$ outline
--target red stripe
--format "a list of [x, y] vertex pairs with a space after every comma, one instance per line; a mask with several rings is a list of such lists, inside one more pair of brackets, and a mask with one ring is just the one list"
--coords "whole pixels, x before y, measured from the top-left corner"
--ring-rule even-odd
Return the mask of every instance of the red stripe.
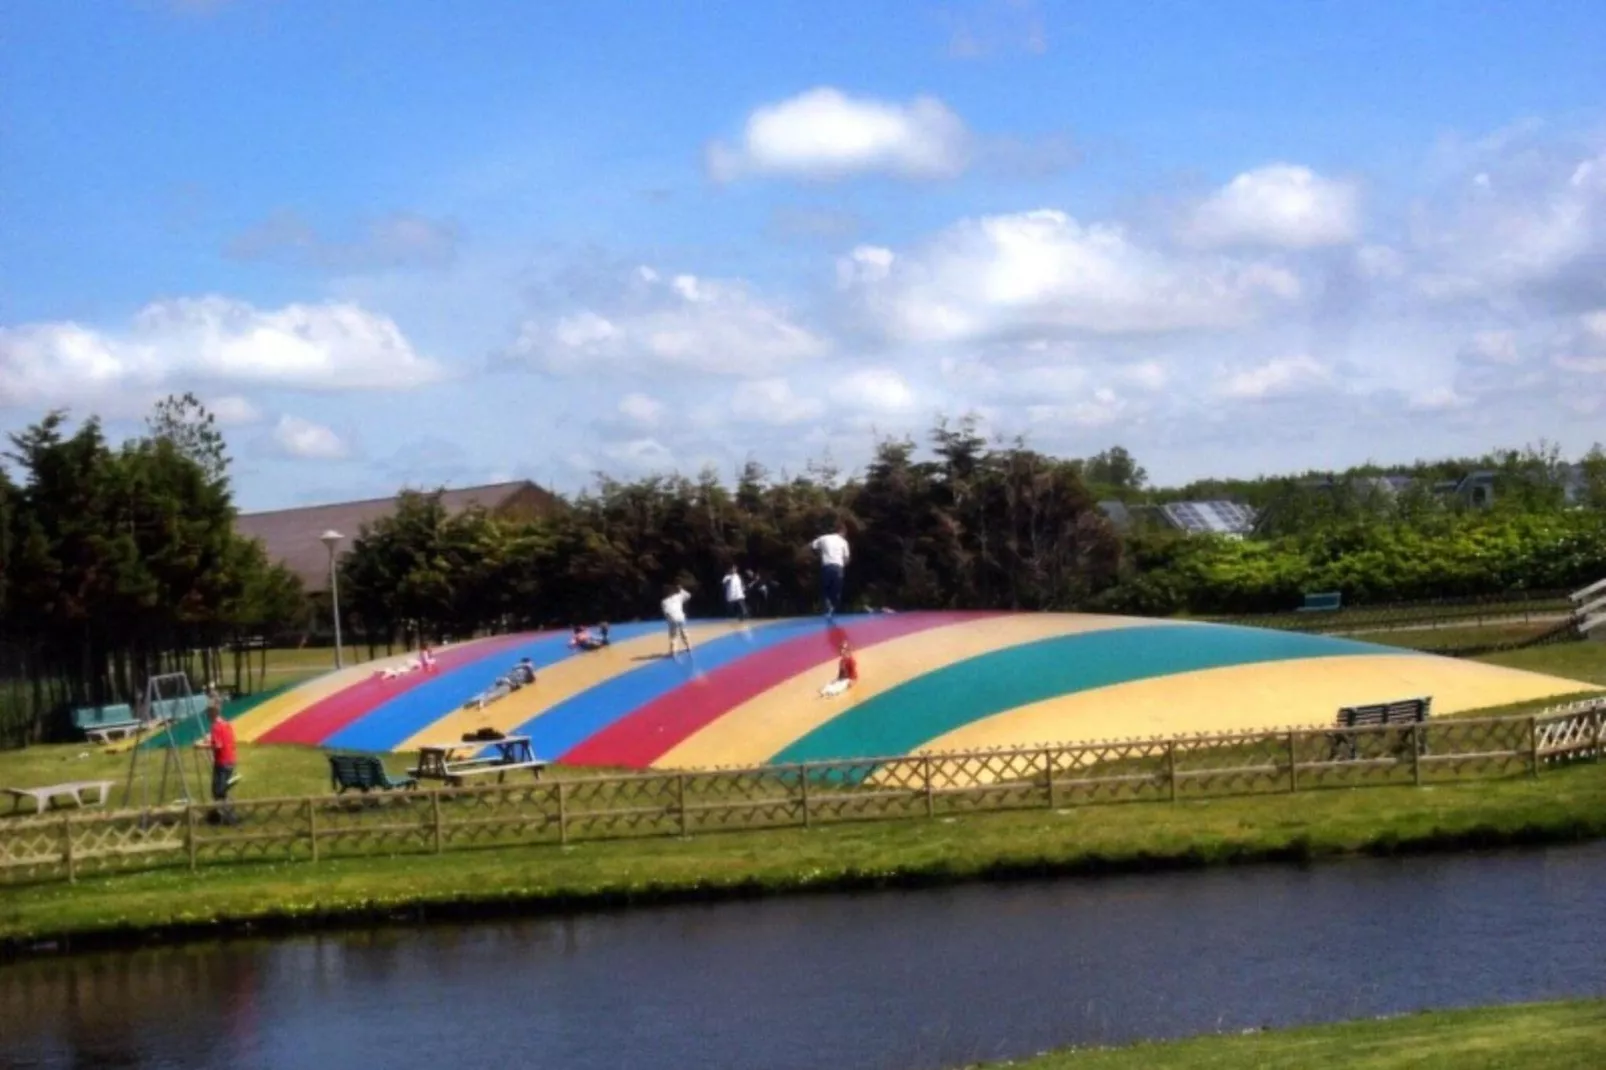
[[834, 662], [843, 639], [861, 649], [899, 637], [958, 622], [999, 615], [993, 612], [920, 612], [859, 619], [796, 638], [725, 665], [642, 706], [576, 745], [560, 758], [566, 764], [644, 768], [697, 731], [752, 698], [798, 674]]
[[258, 742], [318, 745], [331, 735], [393, 698], [437, 677], [443, 673], [478, 661], [508, 648], [529, 642], [531, 636], [524, 634], [475, 641], [436, 653], [436, 669], [432, 672], [419, 671], [391, 680], [381, 680], [378, 672], [312, 704], [259, 737]]

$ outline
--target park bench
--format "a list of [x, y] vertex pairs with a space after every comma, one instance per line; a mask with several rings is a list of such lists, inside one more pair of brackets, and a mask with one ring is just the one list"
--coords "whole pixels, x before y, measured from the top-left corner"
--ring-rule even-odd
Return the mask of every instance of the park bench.
[[[5, 788], [6, 792], [13, 796], [13, 813], [17, 810], [24, 799], [30, 799], [35, 803], [36, 813], [43, 813], [53, 799], [71, 797], [79, 807], [104, 804], [113, 781], [85, 781], [58, 784], [35, 788]], [[86, 800], [85, 793], [91, 791], [97, 792], [93, 803]]]
[[107, 706], [75, 708], [72, 712], [73, 725], [92, 742], [102, 743], [136, 733], [144, 728], [144, 723], [138, 719], [128, 704], [116, 704]]
[[[460, 786], [469, 778], [496, 774], [498, 783], [505, 782], [506, 773], [529, 769], [537, 780], [548, 763], [533, 754], [528, 736], [504, 736], [489, 740], [477, 739], [451, 743], [420, 746], [418, 767], [409, 771], [416, 777], [441, 779], [449, 786]], [[459, 750], [488, 747], [496, 751], [496, 755], [458, 759], [454, 756]]]
[[[1427, 721], [1430, 714], [1431, 696], [1340, 708], [1336, 720], [1336, 727], [1340, 729], [1355, 729], [1371, 727], [1421, 724]], [[1357, 733], [1350, 731], [1337, 731], [1329, 735], [1331, 747], [1329, 761], [1343, 758], [1352, 760], [1357, 757]], [[1425, 753], [1426, 747], [1419, 741], [1419, 753]]]
[[1342, 608], [1342, 592], [1315, 592], [1303, 594], [1303, 604], [1297, 608], [1299, 612], [1320, 611], [1336, 611]]
[[410, 776], [394, 778], [389, 775], [379, 758], [365, 755], [329, 755], [332, 787], [338, 795], [350, 789], [356, 789], [364, 793], [374, 790], [412, 789], [417, 786], [417, 778]]

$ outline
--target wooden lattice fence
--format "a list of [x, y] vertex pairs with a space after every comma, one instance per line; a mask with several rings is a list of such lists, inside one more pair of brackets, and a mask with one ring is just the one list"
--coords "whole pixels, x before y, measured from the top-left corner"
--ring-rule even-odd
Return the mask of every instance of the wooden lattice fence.
[[1594, 700], [1527, 716], [1434, 720], [1418, 725], [1353, 729], [1293, 728], [1218, 735], [1124, 740], [748, 768], [601, 776], [431, 791], [239, 801], [228, 805], [235, 821], [215, 824], [212, 804], [26, 816], [0, 821], [0, 883], [52, 881], [93, 874], [256, 861], [317, 861], [330, 858], [707, 833], [857, 821], [939, 817], [980, 812], [1413, 784], [1538, 774], [1552, 764], [1599, 759], [1606, 751], [1606, 700]]

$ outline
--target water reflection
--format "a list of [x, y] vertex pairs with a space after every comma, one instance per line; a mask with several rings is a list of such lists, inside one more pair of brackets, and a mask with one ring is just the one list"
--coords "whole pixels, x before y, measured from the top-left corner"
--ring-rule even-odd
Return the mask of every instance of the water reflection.
[[28, 963], [0, 971], [0, 1064], [47, 1067], [235, 1067], [513, 1065], [581, 1069], [620, 1066], [918, 1068], [1021, 1055], [1067, 1043], [1091, 1044], [1379, 1014], [1423, 1008], [1606, 993], [1606, 962], [1593, 935], [1606, 887], [1606, 845], [1548, 851], [1201, 873], [756, 902], [418, 930], [398, 929]]

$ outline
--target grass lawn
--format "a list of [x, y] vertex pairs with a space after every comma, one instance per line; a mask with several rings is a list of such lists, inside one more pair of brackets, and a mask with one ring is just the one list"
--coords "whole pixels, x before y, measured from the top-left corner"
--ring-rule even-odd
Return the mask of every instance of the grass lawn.
[[655, 839], [454, 851], [446, 855], [400, 854], [297, 863], [243, 863], [205, 866], [193, 874], [182, 868], [9, 888], [0, 897], [0, 943], [67, 934], [111, 934], [167, 925], [202, 934], [253, 919], [262, 927], [312, 923], [321, 918], [492, 912], [797, 890], [865, 887], [1270, 859], [1310, 859], [1357, 851], [1380, 852], [1606, 837], [1606, 764], [1588, 764], [1529, 777], [1434, 786], [1317, 791], [1298, 794], [983, 814], [957, 818], [873, 822]]
[[1488, 644], [1516, 642], [1532, 638], [1555, 627], [1557, 622], [1528, 623], [1518, 622], [1483, 626], [1450, 626], [1435, 628], [1390, 629], [1347, 633], [1345, 637], [1363, 641], [1429, 651], [1463, 648]]
[[1097, 1051], [1065, 1051], [1005, 1064], [1016, 1070], [1234, 1070], [1249, 1067], [1265, 1070], [1489, 1070], [1520, 1067], [1524, 1070], [1582, 1070], [1600, 1066], [1606, 1047], [1606, 1001], [1592, 1000], [1426, 1013], [1403, 1017], [1235, 1036], [1218, 1036]]

